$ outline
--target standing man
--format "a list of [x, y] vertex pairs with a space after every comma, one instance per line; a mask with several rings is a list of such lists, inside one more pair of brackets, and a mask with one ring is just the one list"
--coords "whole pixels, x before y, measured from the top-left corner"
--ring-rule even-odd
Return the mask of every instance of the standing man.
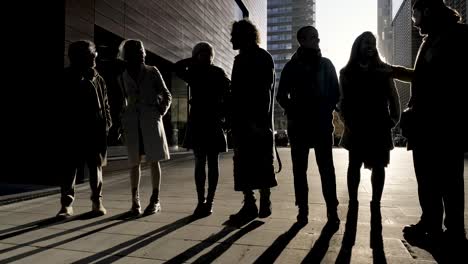
[[297, 37], [300, 46], [289, 62], [285, 66], [282, 72], [276, 99], [287, 114], [288, 122], [288, 132], [290, 139], [296, 204], [299, 209], [297, 221], [304, 224], [308, 222], [308, 188], [307, 175], [309, 148], [315, 148], [316, 161], [318, 166], [322, 184], [322, 190], [326, 203], [328, 222], [337, 227], [340, 221], [337, 212], [338, 201], [336, 190], [336, 178], [332, 155], [333, 135], [332, 113], [339, 99], [339, 88], [337, 75], [334, 66], [330, 60], [321, 56], [318, 32], [313, 26], [305, 26], [298, 30]]
[[63, 92], [65, 110], [68, 116], [64, 123], [64, 131], [67, 135], [68, 140], [67, 153], [68, 158], [65, 162], [65, 172], [61, 179], [61, 209], [56, 216], [66, 218], [73, 215], [72, 204], [74, 200], [76, 175], [77, 169], [87, 164], [89, 169], [89, 181], [91, 189], [92, 211], [97, 216], [107, 214], [102, 202], [102, 166], [106, 165], [107, 141], [107, 135], [112, 123], [111, 119], [106, 87], [104, 80], [95, 69], [97, 53], [94, 42], [86, 40], [80, 40], [70, 44], [68, 51], [70, 66], [64, 69], [64, 88], [67, 90]]
[[438, 241], [442, 233], [442, 221], [446, 228], [444, 236], [449, 244], [460, 245], [466, 242], [464, 223], [465, 196], [464, 191], [464, 152], [468, 152], [468, 121], [468, 109], [466, 105], [468, 100], [468, 25], [460, 23], [461, 19], [456, 11], [446, 6], [442, 0], [416, 0], [413, 6], [413, 13], [412, 18], [415, 26], [424, 38], [419, 50], [413, 70], [397, 66], [392, 66], [395, 78], [404, 80], [411, 81], [411, 96], [408, 106], [412, 118], [407, 122], [409, 130], [405, 133], [408, 138], [408, 149], [413, 151], [413, 159], [416, 177], [418, 182], [418, 194], [422, 213], [419, 223], [407, 226], [403, 229], [404, 235], [409, 239], [433, 243]]
[[[266, 51], [258, 46], [259, 40], [258, 30], [254, 24], [247, 20], [235, 21], [232, 27], [231, 40], [234, 50], [239, 50], [239, 54], [235, 58], [232, 72], [230, 109], [232, 121], [232, 131], [234, 150], [234, 187], [236, 191], [242, 191], [244, 195], [244, 205], [237, 214], [231, 215], [231, 221], [244, 221], [252, 219], [258, 216], [262, 218], [271, 215], [270, 188], [277, 185], [273, 163], [274, 156], [273, 125], [274, 65], [271, 55]], [[257, 209], [255, 196], [253, 190], [260, 189], [260, 210]]]

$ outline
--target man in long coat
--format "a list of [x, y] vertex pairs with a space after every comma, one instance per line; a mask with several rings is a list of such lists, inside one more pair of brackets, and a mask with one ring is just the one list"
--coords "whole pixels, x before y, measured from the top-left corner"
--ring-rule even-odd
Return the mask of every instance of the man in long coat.
[[[441, 236], [446, 238], [447, 245], [462, 245], [467, 242], [464, 224], [465, 215], [464, 172], [464, 153], [468, 152], [468, 124], [467, 120], [468, 112], [467, 102], [468, 98], [468, 25], [460, 23], [462, 19], [457, 12], [445, 5], [442, 0], [416, 0], [413, 5], [413, 17], [414, 25], [424, 37], [416, 58], [414, 70], [393, 66], [395, 78], [411, 82], [411, 96], [408, 106], [410, 110], [402, 115], [403, 128], [407, 128], [405, 135], [408, 137], [408, 149], [413, 151], [413, 162], [418, 185], [418, 193], [422, 214], [418, 223], [406, 226], [403, 230], [406, 239], [436, 243], [442, 241]], [[447, 230], [442, 234], [442, 222]], [[411, 113], [411, 120], [404, 117]]]
[[[257, 28], [249, 20], [239, 20], [232, 25], [231, 40], [234, 50], [240, 50], [239, 54], [235, 58], [232, 74], [231, 85], [232, 96], [231, 101], [232, 132], [234, 149], [234, 187], [236, 191], [242, 191], [244, 195], [244, 205], [238, 213], [231, 216], [232, 220], [243, 220], [258, 217], [268, 217], [271, 213], [270, 188], [277, 185], [273, 162], [274, 158], [273, 123], [273, 107], [274, 65], [271, 55], [266, 51], [258, 46], [259, 41]], [[253, 190], [260, 189], [260, 210], [257, 209]]]

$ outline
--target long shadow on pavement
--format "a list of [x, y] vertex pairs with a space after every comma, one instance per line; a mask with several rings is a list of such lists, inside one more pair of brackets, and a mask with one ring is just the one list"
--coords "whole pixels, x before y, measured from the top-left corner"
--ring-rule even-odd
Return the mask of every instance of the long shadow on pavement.
[[76, 218], [77, 217], [66, 219], [62, 219], [55, 217], [51, 217], [49, 218], [40, 220], [25, 224], [1, 230], [0, 231], [0, 240], [2, 240], [20, 235], [29, 232], [43, 228], [46, 228], [55, 225], [64, 223], [72, 220]]
[[[117, 222], [92, 230], [70, 238], [51, 244], [46, 247], [42, 247], [1, 260], [0, 264], [13, 262], [22, 259], [56, 247], [101, 231], [121, 224], [127, 221], [135, 218], [127, 213], [123, 213], [108, 218], [77, 227], [44, 237], [28, 242], [19, 244], [12, 247], [0, 250], [0, 254], [11, 251], [40, 242], [48, 240], [62, 236], [86, 228], [101, 224], [114, 220], [122, 220]], [[79, 216], [75, 219], [88, 219], [91, 217], [89, 213], [84, 214]]]
[[319, 237], [310, 251], [306, 256], [301, 263], [303, 264], [320, 263], [328, 250], [330, 241], [333, 236], [339, 228], [339, 224], [327, 222], [323, 228]]
[[173, 264], [182, 263], [188, 260], [199, 253], [205, 249], [209, 247], [226, 236], [231, 233], [235, 230], [237, 230], [237, 228], [229, 226], [225, 226], [224, 228], [217, 233], [212, 235], [206, 239], [188, 249], [176, 256], [168, 260], [165, 264]]
[[211, 263], [229, 249], [235, 242], [248, 233], [259, 227], [265, 223], [261, 221], [256, 220], [251, 222], [247, 226], [243, 227], [237, 232], [224, 241], [219, 244], [215, 247], [209, 252], [201, 256], [192, 263], [194, 264], [198, 264]]
[[341, 249], [336, 260], [336, 264], [349, 264], [351, 261], [351, 257], [354, 244], [355, 244], [357, 227], [358, 213], [358, 206], [349, 206], [347, 216]]
[[290, 242], [305, 225], [296, 222], [291, 226], [289, 230], [279, 236], [262, 254], [257, 259], [253, 264], [274, 263], [279, 256], [282, 252], [287, 246]]
[[172, 232], [196, 220], [197, 219], [191, 216], [187, 216], [178, 220], [174, 222], [161, 227], [155, 230], [120, 244], [90, 256], [74, 262], [72, 264], [98, 263], [111, 263], [136, 251], [137, 250], [146, 246], [160, 238], [167, 235]]

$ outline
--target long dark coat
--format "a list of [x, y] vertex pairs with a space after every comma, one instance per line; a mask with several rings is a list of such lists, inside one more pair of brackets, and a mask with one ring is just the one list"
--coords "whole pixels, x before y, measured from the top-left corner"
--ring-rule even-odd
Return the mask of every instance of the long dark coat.
[[234, 176], [235, 190], [239, 191], [268, 188], [276, 186], [277, 182], [275, 176], [273, 163], [274, 159], [273, 123], [274, 69], [274, 65], [271, 55], [266, 51], [258, 47], [251, 49], [241, 53], [235, 57], [232, 73], [231, 96], [230, 104], [232, 121], [232, 131], [234, 151]]
[[458, 151], [468, 152], [468, 73], [468, 26], [464, 24], [452, 24], [437, 32], [432, 33], [424, 38], [417, 55], [411, 87], [411, 98], [408, 106], [413, 109], [415, 118], [413, 123], [414, 137], [408, 139], [408, 149], [427, 146], [443, 149], [449, 148]]
[[70, 153], [62, 154], [70, 158], [67, 160], [81, 159], [87, 156], [95, 156], [97, 165], [102, 166], [106, 165], [107, 157], [107, 134], [112, 124], [106, 86], [103, 78], [94, 69], [84, 74], [81, 73], [72, 67], [64, 68], [63, 98], [65, 103], [61, 111], [66, 114], [67, 118], [61, 121], [62, 127], [64, 132], [67, 136], [68, 140], [66, 150]]
[[177, 62], [175, 65], [176, 74], [182, 79], [188, 83], [190, 94], [189, 102], [190, 106], [190, 112], [187, 124], [187, 129], [183, 145], [183, 147], [197, 151], [208, 152], [227, 152], [227, 146], [226, 137], [223, 129], [226, 117], [226, 100], [229, 93], [229, 89], [230, 81], [224, 71], [219, 67], [212, 65], [195, 65], [191, 63], [191, 59], [187, 59]]

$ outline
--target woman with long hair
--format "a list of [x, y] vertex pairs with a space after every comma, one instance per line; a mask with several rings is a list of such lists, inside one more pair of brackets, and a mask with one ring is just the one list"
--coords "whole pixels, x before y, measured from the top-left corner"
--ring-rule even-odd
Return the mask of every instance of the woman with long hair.
[[400, 111], [399, 97], [391, 74], [385, 69], [386, 65], [380, 60], [376, 45], [376, 39], [371, 32], [363, 32], [354, 42], [348, 63], [341, 71], [340, 78], [341, 98], [338, 106], [345, 128], [340, 144], [349, 151], [349, 162], [347, 174], [347, 178], [349, 197], [349, 209], [358, 211], [358, 189], [360, 181], [360, 170], [362, 166], [371, 170], [372, 195], [371, 208], [371, 224], [381, 227], [380, 203], [383, 191], [385, 179], [385, 167], [390, 163], [390, 150], [394, 148], [392, 139], [391, 130], [399, 121]]

